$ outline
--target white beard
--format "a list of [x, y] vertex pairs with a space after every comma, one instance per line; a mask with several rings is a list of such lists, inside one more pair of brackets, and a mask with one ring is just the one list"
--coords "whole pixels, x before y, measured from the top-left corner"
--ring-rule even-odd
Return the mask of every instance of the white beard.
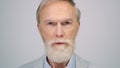
[[[54, 62], [59, 63], [65, 62], [69, 60], [73, 54], [74, 52], [75, 47], [74, 42], [73, 40], [53, 40], [51, 41], [45, 41], [45, 46], [46, 52], [48, 59], [49, 59]], [[59, 45], [61, 46], [57, 45], [59, 46], [55, 45], [57, 46], [52, 46], [54, 42], [55, 43], [56, 42], [64, 42], [67, 44], [65, 45]]]

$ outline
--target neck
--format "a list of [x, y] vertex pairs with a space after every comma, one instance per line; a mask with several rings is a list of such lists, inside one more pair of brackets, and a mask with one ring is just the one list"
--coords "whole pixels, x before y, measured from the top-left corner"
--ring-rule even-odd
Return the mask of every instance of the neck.
[[49, 63], [52, 68], [65, 68], [69, 61], [61, 63], [57, 63], [52, 61], [47, 58], [48, 63]]

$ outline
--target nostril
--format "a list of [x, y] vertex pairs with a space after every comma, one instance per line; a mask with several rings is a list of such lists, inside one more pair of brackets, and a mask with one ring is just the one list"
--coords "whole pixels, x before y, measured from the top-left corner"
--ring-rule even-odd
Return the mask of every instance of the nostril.
[[56, 33], [56, 37], [63, 37], [64, 35], [64, 31], [62, 27], [61, 23], [57, 23], [56, 31], [55, 35]]
[[59, 35], [61, 34], [56, 34], [56, 37], [63, 37], [63, 34]]
[[64, 35], [64, 31], [62, 29], [58, 29], [60, 30], [57, 30], [56, 35], [56, 37], [63, 37]]

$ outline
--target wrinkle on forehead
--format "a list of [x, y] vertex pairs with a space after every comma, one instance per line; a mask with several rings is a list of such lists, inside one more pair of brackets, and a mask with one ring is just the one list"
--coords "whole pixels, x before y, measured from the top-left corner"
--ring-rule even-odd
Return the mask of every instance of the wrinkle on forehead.
[[[74, 14], [76, 19], [76, 11], [74, 7], [68, 3], [66, 2], [61, 2], [63, 1], [59, 2], [52, 3], [48, 5], [43, 8], [42, 9], [40, 13], [40, 18], [44, 18], [44, 17], [47, 19], [54, 19], [55, 20], [57, 18], [60, 19], [58, 18], [66, 19], [67, 17], [67, 20], [69, 16], [69, 19], [70, 17], [71, 19]], [[50, 17], [48, 15], [49, 13]], [[72, 16], [70, 16], [71, 14]], [[46, 16], [47, 17], [45, 17], [45, 16]], [[56, 16], [57, 16], [57, 17], [56, 17]]]
[[[59, 2], [53, 3], [47, 5], [47, 7], [46, 5], [44, 9], [43, 7], [43, 12], [45, 8], [46, 11], [46, 9], [54, 12], [55, 10], [57, 13], [66, 12], [64, 11], [71, 12], [75, 12], [75, 8], [68, 3], [66, 2], [61, 2], [63, 1]], [[41, 12], [42, 12], [42, 11], [41, 10]]]
[[46, 6], [50, 4], [52, 4], [56, 2], [61, 2], [59, 1], [67, 2], [73, 6], [75, 6], [75, 5], [74, 1], [70, 0], [46, 0], [42, 1], [42, 2], [39, 8], [41, 9]]

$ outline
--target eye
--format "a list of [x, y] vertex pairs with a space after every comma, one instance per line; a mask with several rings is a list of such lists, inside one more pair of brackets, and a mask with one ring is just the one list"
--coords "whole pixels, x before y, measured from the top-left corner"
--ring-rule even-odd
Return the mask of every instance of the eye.
[[54, 22], [48, 22], [47, 25], [56, 25], [56, 23]]
[[72, 23], [68, 21], [66, 22], [64, 23], [66, 24], [70, 24]]
[[63, 25], [70, 25], [72, 23], [70, 21], [66, 21], [61, 24]]
[[48, 22], [49, 23], [46, 23], [50, 25], [54, 23], [52, 22]]

